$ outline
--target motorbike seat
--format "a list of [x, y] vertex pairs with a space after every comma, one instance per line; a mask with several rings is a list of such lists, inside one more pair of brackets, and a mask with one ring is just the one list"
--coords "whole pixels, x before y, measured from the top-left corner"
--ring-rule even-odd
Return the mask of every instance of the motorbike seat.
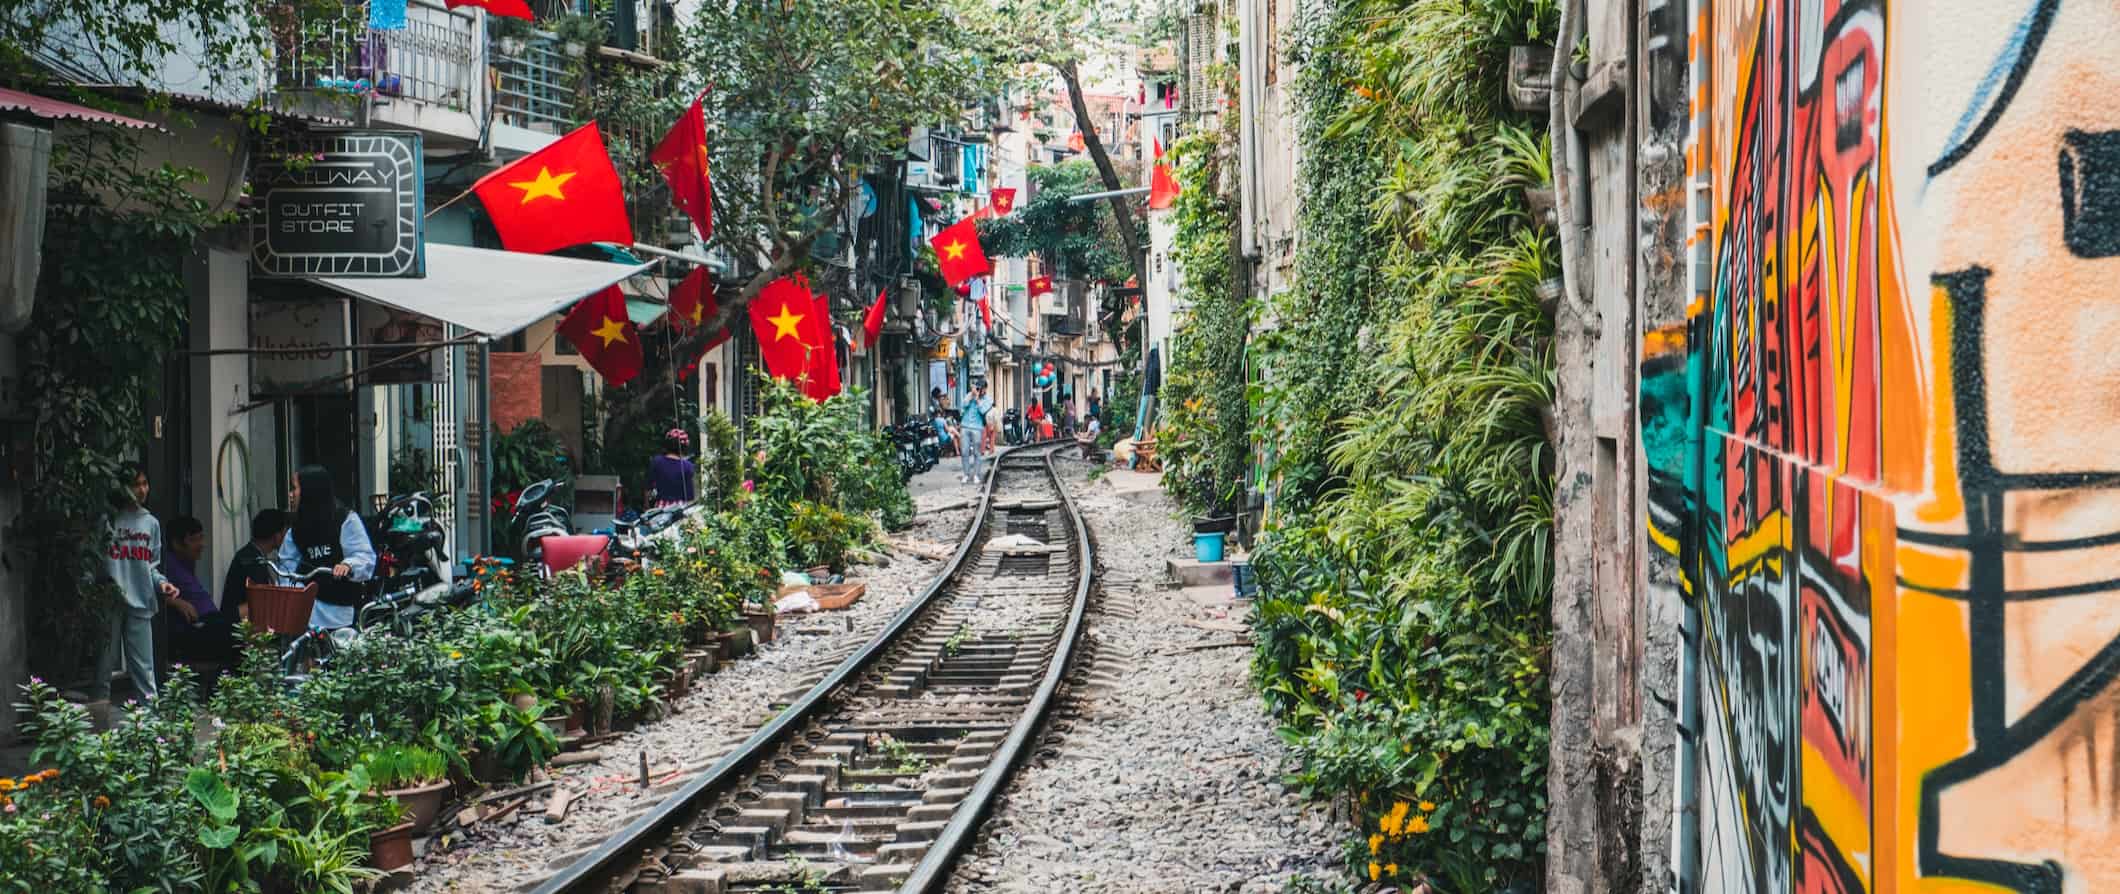
[[568, 570], [587, 561], [599, 566], [610, 542], [610, 537], [603, 535], [555, 535], [541, 538], [542, 561], [550, 572], [555, 573]]

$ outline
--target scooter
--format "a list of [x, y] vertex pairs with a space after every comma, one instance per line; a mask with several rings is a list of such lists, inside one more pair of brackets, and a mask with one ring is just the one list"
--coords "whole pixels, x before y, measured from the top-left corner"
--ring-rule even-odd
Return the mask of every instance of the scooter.
[[573, 534], [570, 515], [564, 508], [552, 504], [551, 499], [555, 484], [554, 480], [547, 479], [533, 484], [523, 490], [519, 496], [510, 523], [510, 531], [516, 534], [517, 557], [526, 562], [535, 563], [542, 560], [541, 541], [546, 537]]
[[1011, 407], [1004, 413], [1002, 432], [1003, 444], [1010, 446], [1015, 446], [1024, 443], [1024, 421], [1022, 412], [1018, 409]]

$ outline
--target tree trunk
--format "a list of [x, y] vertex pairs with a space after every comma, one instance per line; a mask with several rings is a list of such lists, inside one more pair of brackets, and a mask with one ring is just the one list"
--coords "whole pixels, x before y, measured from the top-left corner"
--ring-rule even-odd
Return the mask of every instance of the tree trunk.
[[[1127, 187], [1121, 182], [1092, 120], [1079, 80], [1077, 63], [1070, 61], [1054, 65], [1066, 86], [1076, 123], [1083, 136], [1086, 150], [1095, 164], [1108, 191], [1117, 191]], [[1145, 286], [1147, 276], [1144, 251], [1140, 244], [1136, 218], [1128, 196], [1113, 195], [1109, 200], [1137, 284]]]

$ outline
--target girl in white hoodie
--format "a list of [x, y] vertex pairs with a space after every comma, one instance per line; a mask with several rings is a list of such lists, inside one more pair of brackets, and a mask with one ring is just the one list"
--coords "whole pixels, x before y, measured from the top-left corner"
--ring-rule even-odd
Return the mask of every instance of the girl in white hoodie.
[[90, 696], [101, 701], [110, 697], [110, 679], [122, 659], [126, 670], [138, 692], [151, 699], [158, 693], [153, 648], [153, 621], [159, 606], [178, 597], [178, 589], [165, 578], [159, 566], [163, 545], [162, 530], [156, 518], [143, 507], [150, 488], [144, 469], [130, 462], [123, 467], [121, 492], [113, 496], [113, 510], [108, 529], [107, 577], [120, 589], [120, 603], [112, 618], [109, 637], [98, 657], [95, 674], [90, 683]]

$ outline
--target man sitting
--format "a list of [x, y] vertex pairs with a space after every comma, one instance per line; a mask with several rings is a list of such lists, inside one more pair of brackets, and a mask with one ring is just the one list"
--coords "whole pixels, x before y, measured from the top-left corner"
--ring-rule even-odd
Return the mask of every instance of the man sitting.
[[[178, 593], [164, 602], [170, 613], [170, 640], [177, 659], [215, 664], [224, 668], [235, 663], [233, 631], [239, 609], [236, 605], [218, 606], [197, 573], [196, 564], [203, 556], [206, 540], [203, 524], [195, 518], [182, 515], [169, 525], [169, 538], [163, 559], [163, 574], [177, 589]], [[239, 603], [242, 594], [234, 597]]]
[[1083, 458], [1094, 462], [1101, 460], [1101, 451], [1097, 446], [1097, 441], [1101, 431], [1101, 422], [1095, 414], [1086, 418], [1084, 426], [1077, 432], [1076, 439], [1081, 447]]
[[233, 603], [243, 620], [249, 620], [248, 584], [281, 585], [284, 581], [272, 561], [279, 553], [290, 524], [288, 514], [276, 508], [268, 508], [258, 513], [251, 522], [251, 541], [234, 554], [224, 578], [223, 593], [224, 608]]

